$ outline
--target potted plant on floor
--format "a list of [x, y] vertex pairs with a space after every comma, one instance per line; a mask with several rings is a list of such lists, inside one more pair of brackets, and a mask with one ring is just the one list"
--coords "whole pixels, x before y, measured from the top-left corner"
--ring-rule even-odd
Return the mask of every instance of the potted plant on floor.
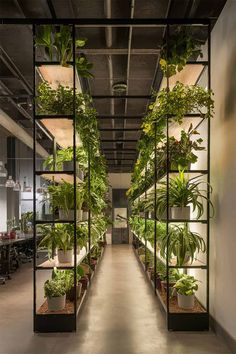
[[51, 279], [53, 280], [47, 280], [44, 284], [44, 289], [45, 297], [47, 298], [48, 310], [51, 311], [60, 311], [64, 309], [65, 308], [66, 300], [66, 290], [64, 285], [62, 281], [55, 280]]
[[192, 309], [194, 306], [194, 295], [195, 293], [198, 289], [198, 285], [197, 282], [199, 281], [192, 276], [185, 274], [183, 274], [181, 278], [178, 280], [174, 286], [177, 292], [178, 301], [178, 305], [180, 308], [187, 309]]
[[[204, 239], [197, 233], [190, 230], [188, 224], [184, 222], [184, 225], [171, 225], [170, 229], [169, 234], [163, 234], [160, 244], [161, 248], [160, 249], [160, 254], [163, 258], [168, 259], [168, 262], [170, 262], [172, 257], [176, 257], [176, 266], [182, 266], [190, 263], [191, 265], [194, 260], [195, 253], [200, 251], [204, 253], [206, 250], [206, 245]], [[167, 248], [168, 250], [168, 256], [167, 253]]]
[[[204, 209], [203, 202], [209, 202], [213, 209], [213, 205], [207, 196], [207, 191], [201, 188], [202, 185], [207, 183], [199, 179], [191, 180], [185, 177], [184, 170], [180, 170], [178, 177], [170, 178], [169, 183], [169, 201], [170, 213], [171, 219], [176, 220], [190, 220], [190, 205], [192, 205], [193, 211], [197, 211], [196, 219], [198, 219], [204, 214]], [[167, 186], [166, 182], [160, 182], [160, 187], [157, 188], [157, 215], [162, 218], [167, 208]], [[212, 191], [212, 187], [209, 185], [210, 194]]]

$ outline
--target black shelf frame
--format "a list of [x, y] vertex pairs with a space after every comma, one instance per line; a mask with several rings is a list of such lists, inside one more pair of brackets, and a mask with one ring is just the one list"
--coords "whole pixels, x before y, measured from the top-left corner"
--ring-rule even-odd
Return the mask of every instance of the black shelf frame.
[[[77, 192], [76, 194], [77, 184], [76, 157], [76, 76], [75, 53], [75, 25], [69, 24], [71, 29], [73, 44], [73, 61], [69, 63], [73, 70], [73, 105], [72, 110], [73, 114], [69, 115], [42, 115], [37, 114], [35, 99], [33, 101], [33, 148], [34, 152], [33, 157], [33, 193], [34, 237], [33, 283], [34, 285], [33, 311], [34, 323], [34, 332], [65, 332], [76, 331], [76, 325], [77, 315], [81, 306], [81, 301], [84, 301], [85, 296], [82, 297], [79, 306], [76, 297], [76, 279], [77, 257], [77, 250], [76, 229], [77, 221], [76, 208], [74, 208], [73, 220], [64, 220], [56, 219], [54, 213], [52, 220], [38, 220], [36, 217], [37, 213], [36, 206], [36, 178], [45, 175], [70, 175], [73, 177], [74, 195], [74, 205], [76, 205]], [[61, 265], [56, 268], [61, 269], [68, 269], [73, 270], [74, 276], [74, 290], [73, 313], [53, 314], [39, 314], [37, 306], [39, 305], [37, 302], [37, 271], [49, 271], [54, 269], [50, 266], [43, 266], [37, 265], [37, 244], [36, 240], [37, 236], [37, 225], [48, 224], [55, 225], [59, 223], [62, 224], [73, 224], [74, 238], [74, 250], [73, 265], [71, 266], [65, 266]], [[57, 148], [57, 143], [51, 133], [48, 134], [48, 138], [51, 139], [53, 147], [54, 163], [53, 171], [47, 171], [37, 170], [36, 161], [36, 151], [37, 135], [36, 130], [41, 128], [47, 130], [41, 123], [41, 119], [69, 119], [73, 121], [73, 170], [67, 171], [55, 171], [55, 159]], [[57, 65], [61, 63], [45, 61], [41, 62], [36, 61], [36, 52], [34, 43], [33, 42], [34, 87], [33, 85], [34, 95], [34, 99], [36, 96], [36, 67], [42, 65]], [[83, 259], [87, 258], [90, 266], [91, 238], [91, 222], [92, 222], [90, 210], [88, 208], [88, 247], [87, 252]], [[90, 152], [88, 152], [88, 196], [90, 196]], [[36, 30], [36, 26], [41, 25], [41, 20], [39, 23], [33, 25], [33, 38], [35, 38]], [[52, 183], [56, 183], [53, 179]]]
[[[152, 281], [147, 274], [147, 253], [152, 251], [147, 246], [147, 240], [134, 234], [134, 250], [139, 261], [153, 288], [154, 292], [157, 296], [164, 311], [166, 316], [167, 326], [168, 330], [179, 331], [198, 331], [209, 330], [209, 268], [210, 210], [210, 203], [206, 202], [206, 217], [203, 219], [190, 219], [186, 220], [178, 219], [171, 219], [169, 207], [169, 181], [172, 175], [180, 171], [170, 169], [169, 158], [169, 128], [172, 115], [166, 117], [166, 126], [167, 148], [166, 154], [167, 158], [167, 164], [166, 171], [160, 174], [158, 169], [157, 152], [157, 126], [154, 125], [155, 142], [154, 153], [154, 173], [153, 178], [149, 185], [139, 192], [134, 199], [138, 199], [142, 194], [146, 199], [149, 188], [153, 188], [154, 198], [154, 217], [150, 219], [146, 212], [144, 216], [145, 222], [145, 232], [146, 228], [147, 220], [154, 220], [154, 245], [153, 256], [154, 278]], [[186, 223], [200, 223], [206, 225], [206, 262], [201, 265], [193, 265], [178, 266], [170, 264], [168, 257], [164, 260], [159, 258], [157, 252], [157, 224], [160, 220], [166, 224], [166, 232], [168, 235], [170, 224]], [[201, 270], [206, 272], [206, 306], [204, 306], [197, 300], [202, 307], [203, 312], [171, 312], [170, 305], [169, 273], [171, 269], [182, 269], [186, 272], [191, 269]], [[207, 186], [207, 196], [209, 201], [210, 195], [210, 189], [209, 185], [210, 181], [210, 118], [207, 121], [207, 158], [206, 169], [196, 170], [186, 170], [185, 173], [190, 175], [190, 179], [198, 178], [202, 176], [206, 176]], [[167, 185], [167, 208], [166, 217], [161, 220], [158, 219], [155, 212], [157, 205], [157, 183], [165, 178]], [[188, 64], [203, 64], [204, 67], [200, 75], [197, 79], [196, 85], [198, 82], [207, 69], [207, 87], [211, 90], [211, 68], [210, 64], [211, 60], [211, 42], [210, 38], [211, 34], [211, 21], [209, 20], [205, 25], [207, 28], [208, 39], [207, 44], [208, 60], [196, 62], [188, 61]], [[166, 266], [167, 279], [165, 303], [157, 287], [157, 268], [156, 270], [157, 261], [161, 261]], [[201, 119], [194, 129], [198, 129], [205, 120], [204, 116], [197, 113], [192, 113], [184, 116], [184, 119], [192, 118]], [[141, 245], [145, 247], [145, 260], [143, 265], [138, 256], [136, 249]], [[166, 27], [166, 43], [168, 51], [168, 40], [171, 26], [175, 23], [168, 23]], [[166, 87], [169, 91], [169, 78], [166, 79]], [[147, 168], [145, 168], [145, 180], [147, 180], [148, 174]], [[179, 25], [189, 25], [189, 23], [179, 22]], [[167, 243], [167, 255], [168, 253], [169, 241]], [[195, 176], [191, 178], [191, 174], [195, 174]], [[193, 26], [198, 23], [192, 23]]]

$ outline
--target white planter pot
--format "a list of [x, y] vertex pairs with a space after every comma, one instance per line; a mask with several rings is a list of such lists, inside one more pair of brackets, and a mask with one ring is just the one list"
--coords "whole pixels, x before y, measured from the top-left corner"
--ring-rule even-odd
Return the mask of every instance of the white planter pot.
[[62, 295], [64, 296], [57, 297], [53, 297], [51, 298], [47, 297], [48, 309], [50, 311], [59, 311], [64, 309], [65, 308], [66, 300], [66, 295]]
[[189, 220], [190, 218], [190, 206], [186, 206], [188, 207], [172, 207], [170, 208], [171, 214], [171, 219], [173, 219], [178, 220], [176, 219], [183, 220]]
[[180, 308], [187, 309], [192, 309], [194, 306], [194, 295], [188, 295], [190, 296], [179, 294], [178, 292], [177, 296], [178, 300], [178, 305]]
[[58, 250], [57, 254], [58, 256], [58, 262], [61, 263], [72, 263], [73, 254], [73, 250], [66, 250], [65, 252], [62, 250]]
[[[82, 219], [82, 214], [83, 216], [82, 211], [83, 210], [79, 209], [76, 211], [76, 217], [77, 221], [81, 221]], [[68, 218], [69, 220], [73, 220], [74, 218], [74, 210], [69, 210], [68, 213]]]
[[64, 210], [60, 209], [59, 210], [59, 219], [62, 220], [67, 220], [68, 219], [68, 215], [67, 214]]
[[83, 219], [83, 221], [87, 221], [88, 219], [88, 211], [83, 211], [82, 221]]

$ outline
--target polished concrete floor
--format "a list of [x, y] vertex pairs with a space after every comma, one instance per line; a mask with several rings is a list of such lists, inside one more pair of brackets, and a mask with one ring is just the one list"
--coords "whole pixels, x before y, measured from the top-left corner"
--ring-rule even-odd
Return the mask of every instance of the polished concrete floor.
[[77, 333], [37, 334], [32, 333], [32, 273], [30, 265], [24, 265], [20, 271], [13, 275], [13, 279], [8, 281], [7, 285], [0, 287], [0, 354], [122, 354], [225, 354], [229, 354], [228, 350], [220, 340], [211, 332], [199, 333], [167, 332], [165, 325], [165, 320], [157, 301], [143, 275], [136, 260], [131, 247], [126, 245], [119, 245], [115, 246], [108, 246], [93, 283], [86, 303], [78, 319]]

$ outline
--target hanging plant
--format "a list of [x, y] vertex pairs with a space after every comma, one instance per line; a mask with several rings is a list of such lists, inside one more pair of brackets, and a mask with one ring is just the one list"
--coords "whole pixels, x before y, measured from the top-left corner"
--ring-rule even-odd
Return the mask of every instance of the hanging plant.
[[181, 71], [187, 63], [188, 60], [192, 57], [197, 58], [198, 56], [202, 57], [201, 44], [202, 46], [203, 42], [193, 37], [189, 30], [186, 26], [179, 26], [174, 33], [169, 36], [168, 41], [168, 46], [166, 40], [164, 45], [162, 46], [160, 56], [160, 61], [159, 61], [161, 69], [165, 77], [170, 77]]
[[156, 94], [156, 103], [149, 106], [150, 111], [146, 117], [142, 126], [144, 133], [154, 136], [154, 123], [156, 123], [158, 132], [157, 137], [161, 136], [166, 125], [166, 118], [170, 117], [169, 121], [174, 121], [180, 124], [183, 122], [183, 119], [187, 114], [196, 113], [201, 117], [207, 119], [213, 117], [214, 102], [212, 98], [212, 90], [207, 90], [197, 85], [185, 85], [179, 82], [177, 82], [171, 91], [165, 88]]

